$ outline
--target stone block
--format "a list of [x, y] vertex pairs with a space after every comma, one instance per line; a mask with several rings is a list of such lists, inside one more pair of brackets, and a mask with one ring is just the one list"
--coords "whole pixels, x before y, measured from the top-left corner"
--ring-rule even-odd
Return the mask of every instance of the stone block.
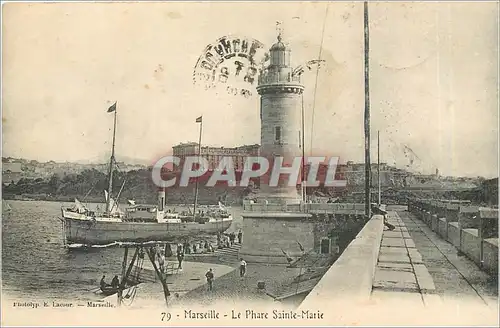
[[402, 238], [403, 236], [401, 231], [391, 231], [385, 230], [383, 233], [383, 238]]
[[446, 216], [447, 222], [458, 222], [459, 205], [457, 204], [448, 204], [447, 207], [446, 212]]
[[429, 272], [425, 265], [421, 264], [414, 264], [413, 266], [418, 285], [422, 293], [423, 292], [434, 292], [435, 290], [435, 286], [432, 277]]
[[402, 237], [400, 238], [384, 238], [383, 237], [381, 246], [392, 247], [405, 247], [404, 239]]
[[411, 263], [399, 262], [380, 262], [376, 265], [381, 269], [396, 270], [400, 270], [404, 271], [411, 272], [413, 271], [413, 267]]
[[410, 234], [406, 231], [404, 231], [402, 232], [403, 238], [411, 238]]
[[461, 240], [461, 230], [459, 226], [458, 222], [450, 222], [448, 225], [448, 232], [447, 241], [454, 245], [457, 249], [458, 250], [460, 250]]
[[445, 241], [447, 238], [447, 230], [448, 226], [447, 224], [447, 220], [445, 217], [441, 217], [438, 221], [438, 233]]
[[380, 253], [378, 254], [383, 254], [387, 255], [392, 254], [408, 254], [408, 251], [406, 247], [393, 247], [381, 246], [380, 249]]
[[408, 248], [416, 248], [414, 241], [411, 239], [404, 239], [405, 245]]
[[409, 257], [408, 254], [404, 254], [400, 253], [402, 254], [380, 254], [379, 257], [379, 262], [383, 262], [400, 263], [405, 263], [410, 264], [411, 262]]
[[425, 220], [426, 224], [430, 227], [432, 222], [432, 216], [431, 212], [427, 211], [425, 214]]
[[482, 239], [498, 237], [498, 233], [499, 215], [498, 209], [480, 208], [479, 212], [480, 220], [481, 220], [480, 227], [480, 236]]
[[481, 240], [478, 235], [478, 229], [462, 229], [460, 250], [470, 259], [478, 265], [481, 266]]
[[422, 264], [423, 262], [422, 256], [421, 255], [417, 249], [408, 249], [408, 254], [410, 259], [413, 264]]
[[375, 276], [373, 286], [375, 288], [387, 289], [392, 290], [411, 290], [418, 291], [418, 287], [416, 278], [414, 273], [410, 272], [390, 270], [383, 269], [377, 268], [375, 272]]
[[489, 239], [484, 239], [482, 244], [483, 250], [483, 268], [489, 273], [497, 277], [498, 273], [498, 238], [487, 238]]
[[435, 214], [434, 213], [431, 217], [431, 227], [432, 231], [437, 232], [438, 230], [438, 216]]

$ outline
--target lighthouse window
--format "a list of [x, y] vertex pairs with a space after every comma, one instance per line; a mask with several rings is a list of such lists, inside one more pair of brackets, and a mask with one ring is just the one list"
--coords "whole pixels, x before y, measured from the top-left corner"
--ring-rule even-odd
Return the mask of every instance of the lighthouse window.
[[275, 129], [275, 141], [277, 142], [281, 142], [281, 128], [280, 126], [276, 126]]

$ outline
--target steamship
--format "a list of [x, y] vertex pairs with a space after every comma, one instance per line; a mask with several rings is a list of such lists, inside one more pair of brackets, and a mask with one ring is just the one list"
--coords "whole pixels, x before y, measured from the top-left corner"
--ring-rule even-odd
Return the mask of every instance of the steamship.
[[[83, 245], [87, 246], [98, 245], [107, 245], [124, 242], [131, 243], [139, 243], [159, 241], [176, 242], [187, 237], [221, 233], [228, 229], [232, 222], [232, 217], [228, 210], [219, 202], [218, 206], [208, 207], [192, 214], [174, 213], [165, 210], [165, 190], [159, 190], [158, 205], [138, 205], [131, 200], [123, 212], [119, 207], [119, 203], [112, 198], [112, 184], [115, 158], [114, 154], [116, 125], [116, 103], [109, 108], [107, 112], [114, 112], [114, 125], [112, 149], [108, 174], [108, 190], [104, 191], [106, 207], [104, 211], [93, 211], [88, 208], [76, 198], [72, 207], [61, 207], [61, 219], [65, 245]], [[119, 198], [124, 186], [124, 181], [117, 196]]]

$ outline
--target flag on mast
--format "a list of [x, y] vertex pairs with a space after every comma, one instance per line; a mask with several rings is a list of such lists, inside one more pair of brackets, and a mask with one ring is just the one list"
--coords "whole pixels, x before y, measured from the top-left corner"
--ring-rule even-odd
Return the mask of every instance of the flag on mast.
[[196, 119], [196, 123], [202, 123], [202, 116], [201, 116], [197, 118]]
[[116, 111], [116, 107], [117, 103], [116, 101], [112, 106], [111, 105], [107, 111], [109, 113]]

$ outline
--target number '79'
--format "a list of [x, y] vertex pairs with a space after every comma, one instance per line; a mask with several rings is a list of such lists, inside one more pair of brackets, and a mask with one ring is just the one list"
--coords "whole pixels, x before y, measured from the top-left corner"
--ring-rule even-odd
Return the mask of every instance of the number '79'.
[[161, 315], [161, 321], [170, 321], [171, 317], [171, 313], [162, 312]]

